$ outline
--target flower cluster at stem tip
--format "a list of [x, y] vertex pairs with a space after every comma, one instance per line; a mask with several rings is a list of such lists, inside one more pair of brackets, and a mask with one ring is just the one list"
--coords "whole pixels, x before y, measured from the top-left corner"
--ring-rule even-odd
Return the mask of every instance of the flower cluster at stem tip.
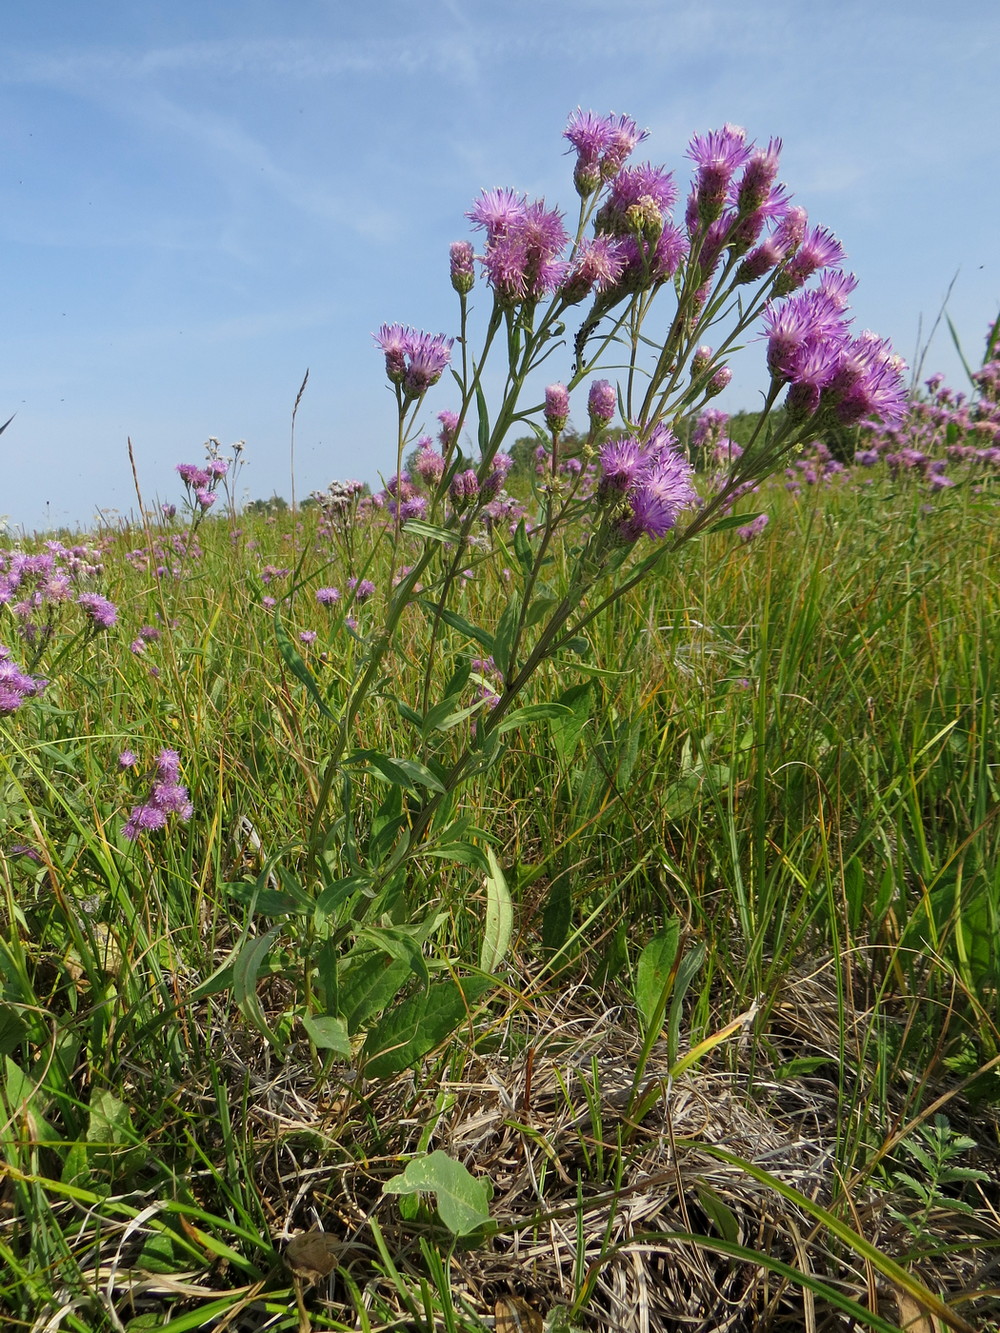
[[[122, 831], [126, 840], [135, 841], [143, 831], [156, 831], [165, 827], [172, 816], [186, 823], [194, 811], [186, 787], [180, 783], [180, 761], [178, 753], [171, 749], [162, 749], [155, 762], [155, 772], [150, 791], [145, 801], [133, 807], [129, 818]], [[119, 758], [121, 768], [131, 767], [136, 761], [136, 756], [126, 749]]]
[[[475, 286], [477, 262], [494, 297], [490, 337], [506, 321], [513, 393], [542, 358], [543, 343], [564, 337], [566, 312], [587, 299], [592, 302], [574, 341], [576, 362], [570, 383], [549, 386], [542, 407], [546, 428], [557, 438], [569, 419], [571, 392], [610, 347], [628, 340], [634, 351], [621, 408], [627, 432], [619, 447], [601, 456], [601, 498], [615, 494], [622, 511], [621, 534], [661, 536], [673, 526], [679, 508], [696, 500], [667, 421], [675, 425], [724, 389], [732, 377], [725, 358], [754, 322], [762, 324], [770, 382], [765, 415], [783, 392], [786, 423], [780, 442], [785, 450], [824, 425], [897, 424], [906, 409], [902, 360], [873, 332], [852, 333], [847, 301], [857, 281], [840, 267], [846, 254], [830, 230], [814, 225], [778, 179], [781, 139], [758, 146], [735, 124], [692, 137], [686, 153], [694, 168], [681, 220], [672, 216], [680, 194], [673, 172], [662, 166], [628, 161], [648, 135], [629, 117], [576, 110], [563, 133], [576, 155], [573, 177], [581, 208], [574, 236], [558, 210], [507, 187], [484, 190], [466, 216], [484, 239], [481, 255], [466, 240], [452, 243], [449, 253], [451, 283], [462, 301], [463, 378], [466, 353], [466, 299]], [[402, 406], [412, 406], [438, 381], [450, 360], [453, 339], [387, 323], [375, 335]], [[500, 440], [485, 446], [479, 471], [451, 464], [453, 439], [440, 451], [421, 447], [413, 471], [429, 488], [447, 484], [453, 504], [465, 504], [482, 487]], [[590, 461], [619, 404], [619, 392], [608, 380], [593, 380], [588, 393]], [[398, 522], [423, 516], [426, 505], [409, 475], [401, 472], [388, 484], [383, 501]], [[660, 338], [639, 333], [654, 298], [662, 289], [676, 297], [677, 312]], [[716, 350], [702, 339], [708, 328], [728, 316], [735, 326]], [[656, 365], [638, 374], [634, 356], [639, 348], [652, 347]], [[762, 447], [761, 476], [773, 470], [779, 458]], [[586, 349], [596, 334], [604, 340], [589, 363]], [[478, 384], [464, 389], [462, 422]], [[614, 322], [608, 332], [598, 333], [606, 317]]]

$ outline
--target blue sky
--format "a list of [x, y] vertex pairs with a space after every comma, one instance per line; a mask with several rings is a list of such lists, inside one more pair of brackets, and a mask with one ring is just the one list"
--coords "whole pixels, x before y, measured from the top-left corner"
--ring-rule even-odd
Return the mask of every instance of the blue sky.
[[[205, 439], [247, 440], [242, 484], [250, 497], [289, 493], [289, 418], [306, 367], [311, 375], [296, 420], [296, 487], [299, 497], [337, 477], [373, 481], [393, 468], [394, 408], [370, 334], [385, 320], [453, 333], [457, 307], [447, 279], [447, 244], [470, 234], [462, 216], [482, 188], [506, 184], [572, 211], [576, 205], [562, 131], [574, 107], [628, 113], [651, 132], [641, 154], [674, 167], [686, 189], [684, 150], [691, 135], [734, 121], [758, 141], [783, 137], [782, 178], [813, 220], [835, 230], [860, 281], [852, 303], [857, 325], [883, 333], [911, 361], [921, 319], [925, 337], [957, 272], [948, 310], [970, 358], [979, 356], [986, 326], [1000, 308], [1000, 181], [996, 129], [1000, 7], [990, 0], [807, 3], [776, 0], [509, 0], [502, 6], [463, 0], [390, 0], [360, 5], [333, 0], [101, 0], [40, 0], [5, 8], [0, 84], [0, 226], [5, 295], [0, 358], [0, 421], [17, 414], [2, 437], [0, 511], [25, 528], [91, 522], [96, 509], [128, 511], [135, 503], [125, 441], [131, 436], [145, 501], [178, 499], [177, 461], [201, 461]], [[745, 352], [722, 406], [753, 407], [763, 383], [763, 349]], [[963, 378], [946, 329], [938, 329], [924, 368]], [[444, 382], [427, 399], [428, 419], [452, 402]]]

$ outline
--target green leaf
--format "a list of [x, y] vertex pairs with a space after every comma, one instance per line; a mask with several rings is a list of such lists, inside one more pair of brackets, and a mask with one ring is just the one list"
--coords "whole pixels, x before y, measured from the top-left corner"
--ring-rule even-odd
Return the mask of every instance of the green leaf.
[[240, 951], [233, 963], [233, 994], [234, 1000], [241, 1012], [276, 1050], [281, 1050], [281, 1042], [267, 1023], [256, 994], [256, 985], [259, 972], [277, 936], [285, 927], [280, 923], [273, 927], [264, 935], [254, 939]]
[[748, 524], [760, 515], [758, 514], [731, 514], [710, 525], [705, 531], [705, 535], [725, 531]]
[[457, 1237], [466, 1236], [490, 1223], [489, 1206], [490, 1193], [486, 1184], [472, 1176], [465, 1166], [451, 1158], [441, 1150], [437, 1150], [426, 1157], [409, 1162], [403, 1173], [392, 1178], [383, 1185], [383, 1193], [403, 1196], [424, 1193], [434, 1194], [440, 1219], [450, 1232]]
[[740, 1226], [735, 1214], [723, 1201], [718, 1193], [702, 1182], [695, 1182], [695, 1189], [699, 1202], [715, 1228], [725, 1241], [735, 1244], [740, 1243]]
[[322, 698], [315, 678], [284, 628], [277, 607], [274, 611], [275, 634], [280, 654], [293, 675], [303, 684], [323, 715], [330, 720], [334, 720], [333, 715]]
[[485, 456], [489, 446], [490, 431], [488, 409], [485, 395], [480, 380], [476, 380], [476, 393], [478, 420], [478, 443], [481, 456]]
[[349, 1033], [353, 1035], [374, 1015], [382, 1011], [410, 979], [412, 971], [407, 961], [389, 958], [381, 951], [365, 955], [356, 961], [352, 959], [344, 968], [340, 975], [340, 1011], [346, 1018]]
[[330, 1050], [348, 1059], [352, 1056], [346, 1021], [342, 1018], [325, 1015], [317, 1016], [306, 1014], [302, 1020], [306, 1032], [312, 1042], [319, 1049]]
[[572, 712], [567, 706], [557, 703], [542, 703], [527, 706], [513, 711], [503, 720], [495, 730], [495, 734], [500, 735], [541, 720], [566, 717]]
[[403, 524], [402, 531], [407, 534], [420, 537], [426, 540], [441, 542], [455, 542], [457, 535], [455, 531], [414, 519]]
[[413, 1065], [455, 1032], [468, 1016], [470, 1009], [491, 984], [489, 978], [464, 978], [461, 986], [451, 979], [432, 984], [427, 990], [408, 997], [369, 1031], [364, 1047], [366, 1077], [379, 1079], [389, 1077]]
[[486, 848], [490, 871], [485, 880], [487, 903], [483, 940], [480, 955], [480, 968], [486, 973], [494, 973], [507, 954], [513, 929], [513, 905], [506, 879], [491, 847]]
[[590, 681], [570, 687], [555, 701], [570, 710], [567, 716], [552, 719], [550, 728], [554, 746], [559, 757], [565, 763], [570, 758], [590, 717], [592, 690]]
[[86, 1136], [89, 1160], [94, 1169], [106, 1171], [113, 1181], [139, 1170], [147, 1158], [147, 1149], [135, 1130], [128, 1107], [107, 1089], [95, 1089], [91, 1095], [89, 1120]]
[[421, 850], [421, 856], [429, 856], [466, 865], [484, 872], [489, 871], [489, 865], [485, 854], [482, 849], [474, 844], [462, 840], [449, 843], [439, 844]]
[[647, 1033], [653, 1025], [661, 1022], [674, 978], [674, 969], [680, 946], [680, 922], [675, 919], [667, 923], [666, 927], [652, 938], [641, 953], [636, 970], [635, 999]]
[[509, 601], [500, 617], [494, 638], [493, 655], [496, 668], [505, 678], [509, 673], [512, 644], [520, 612], [520, 597], [514, 596]]
[[395, 758], [373, 750], [360, 750], [353, 753], [346, 762], [349, 764], [364, 763], [373, 768], [388, 781], [409, 790], [414, 790], [418, 787], [425, 787], [437, 792], [443, 792], [444, 788], [437, 776], [426, 766], [415, 760]]
[[478, 643], [488, 654], [492, 654], [494, 641], [493, 636], [483, 629], [473, 625], [464, 617], [451, 609], [424, 599], [418, 599], [416, 604], [421, 607], [427, 617], [432, 620], [437, 616], [446, 624]]
[[530, 572], [533, 564], [533, 553], [527, 537], [525, 521], [523, 517], [519, 522], [514, 534], [514, 549], [516, 558], [522, 569], [526, 573]]
[[21, 1124], [33, 1142], [58, 1142], [60, 1137], [42, 1115], [43, 1094], [36, 1085], [9, 1056], [4, 1056], [4, 1082], [0, 1094], [0, 1112], [9, 1131], [12, 1122]]

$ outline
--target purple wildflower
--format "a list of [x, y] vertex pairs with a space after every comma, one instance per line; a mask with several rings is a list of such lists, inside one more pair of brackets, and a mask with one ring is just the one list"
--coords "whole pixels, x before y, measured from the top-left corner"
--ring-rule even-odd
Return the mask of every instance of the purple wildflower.
[[129, 818], [123, 828], [123, 837], [134, 842], [143, 831], [155, 831], [165, 827], [169, 816], [175, 816], [183, 822], [189, 821], [194, 810], [186, 787], [180, 784], [180, 761], [176, 750], [164, 749], [158, 755], [155, 766], [155, 778], [146, 801], [133, 807]]
[[579, 194], [583, 197], [590, 195], [605, 181], [617, 174], [634, 147], [647, 136], [647, 132], [638, 130], [636, 123], [626, 116], [599, 116], [590, 111], [585, 112], [579, 108], [571, 116], [564, 134], [577, 151], [577, 160], [574, 172], [574, 183]]
[[118, 612], [115, 605], [97, 593], [82, 593], [77, 597], [77, 602], [82, 608], [94, 627], [98, 629], [108, 629], [116, 623]]
[[459, 427], [459, 414], [445, 410], [438, 414], [437, 420], [442, 424], [438, 437], [439, 442], [443, 450], [449, 451], [456, 441]]
[[749, 523], [738, 528], [737, 533], [741, 541], [745, 544], [750, 542], [763, 533], [769, 522], [769, 515], [765, 513], [759, 513]]
[[325, 587], [317, 589], [315, 594], [316, 600], [321, 604], [327, 606], [333, 605], [340, 600], [341, 594], [339, 590], [335, 587]]
[[693, 190], [693, 211], [699, 223], [704, 226], [720, 218], [724, 210], [728, 187], [735, 172], [746, 163], [749, 153], [745, 143], [746, 131], [740, 127], [726, 124], [721, 131], [711, 131], [705, 135], [697, 135], [692, 138], [687, 155], [698, 165]]
[[136, 766], [138, 763], [138, 758], [136, 754], [130, 750], [126, 749], [120, 753], [118, 761], [120, 767], [124, 769]]
[[216, 501], [217, 495], [206, 487], [198, 487], [195, 492], [195, 497], [203, 512], [208, 510]]
[[305, 631], [301, 631], [298, 636], [301, 642], [308, 645], [314, 642], [317, 638], [317, 631], [307, 630]]
[[646, 454], [641, 444], [630, 435], [607, 443], [599, 450], [599, 459], [602, 475], [599, 490], [600, 495], [615, 493], [623, 495], [635, 486], [646, 464]]
[[359, 581], [353, 580], [348, 580], [348, 586], [352, 589], [355, 603], [363, 603], [373, 596], [376, 590], [373, 582], [366, 579]]

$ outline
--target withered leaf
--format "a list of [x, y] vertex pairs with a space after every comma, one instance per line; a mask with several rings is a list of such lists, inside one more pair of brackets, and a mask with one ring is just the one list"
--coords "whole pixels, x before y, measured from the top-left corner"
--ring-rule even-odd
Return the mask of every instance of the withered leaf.
[[497, 1300], [494, 1311], [496, 1333], [543, 1333], [544, 1321], [541, 1313], [534, 1309], [521, 1297], [511, 1296]]
[[296, 1277], [314, 1283], [328, 1276], [336, 1265], [342, 1244], [333, 1234], [315, 1230], [296, 1235], [288, 1244], [284, 1253], [285, 1263]]

